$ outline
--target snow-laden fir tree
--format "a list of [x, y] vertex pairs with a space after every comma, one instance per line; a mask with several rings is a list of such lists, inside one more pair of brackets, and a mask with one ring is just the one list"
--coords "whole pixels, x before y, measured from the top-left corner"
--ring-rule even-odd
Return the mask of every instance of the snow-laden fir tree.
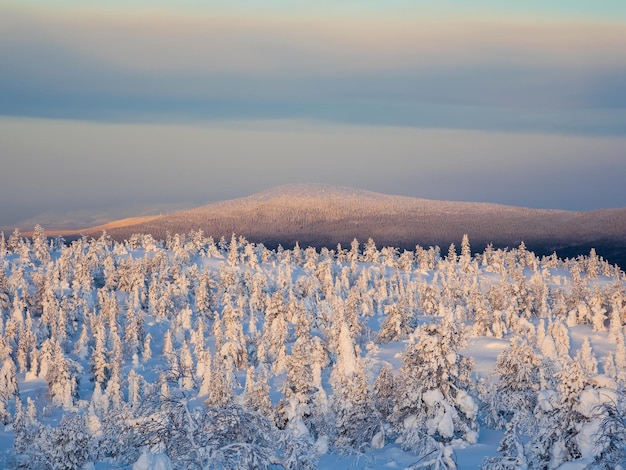
[[498, 355], [495, 370], [493, 375], [484, 379], [479, 388], [483, 402], [482, 417], [489, 426], [499, 429], [503, 428], [517, 412], [527, 413], [536, 407], [536, 396], [540, 386], [540, 377], [541, 355], [537, 353], [526, 338], [517, 335], [510, 338], [510, 346], [505, 349]]
[[417, 328], [414, 336], [402, 356], [403, 363], [397, 379], [397, 391], [394, 409], [391, 419], [395, 430], [400, 436], [404, 447], [417, 450], [424, 435], [430, 436], [441, 443], [450, 443], [457, 438], [473, 444], [478, 438], [477, 405], [469, 393], [473, 387], [472, 371], [473, 365], [472, 360], [458, 354], [464, 342], [463, 333], [450, 311], [445, 311], [441, 324], [426, 324]]
[[15, 397], [19, 397], [17, 379], [16, 375], [17, 371], [14, 363], [10, 357], [5, 355], [2, 359], [2, 365], [0, 368], [0, 422], [7, 425], [11, 420], [11, 415], [9, 409], [9, 401]]

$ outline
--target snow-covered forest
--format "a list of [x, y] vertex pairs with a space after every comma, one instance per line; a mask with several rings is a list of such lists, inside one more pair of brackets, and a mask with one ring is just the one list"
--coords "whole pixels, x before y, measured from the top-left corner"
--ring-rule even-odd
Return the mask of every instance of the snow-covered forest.
[[198, 231], [157, 241], [151, 235], [135, 235], [120, 244], [104, 234], [98, 239], [82, 238], [67, 245], [60, 239], [49, 240], [38, 226], [30, 239], [15, 232], [0, 244], [0, 467], [41, 469], [108, 468], [224, 468], [373, 468], [492, 469], [615, 468], [626, 463], [626, 276], [594, 253], [574, 259], [540, 258], [522, 246], [472, 253], [468, 237], [447, 248], [416, 246], [412, 252], [376, 246], [373, 240], [331, 250], [300, 247], [272, 250], [237, 237], [215, 240]]

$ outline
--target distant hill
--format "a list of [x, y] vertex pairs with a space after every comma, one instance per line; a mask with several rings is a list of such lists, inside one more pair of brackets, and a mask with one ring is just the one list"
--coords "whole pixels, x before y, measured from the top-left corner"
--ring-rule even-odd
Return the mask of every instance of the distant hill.
[[278, 245], [293, 246], [297, 241], [302, 246], [348, 246], [355, 237], [364, 244], [371, 237], [378, 246], [396, 246], [413, 250], [417, 243], [423, 246], [438, 245], [446, 249], [451, 242], [459, 245], [463, 234], [468, 233], [473, 249], [482, 250], [489, 242], [497, 247], [518, 246], [521, 241], [538, 254], [549, 254], [556, 250], [562, 257], [586, 253], [593, 247], [610, 262], [626, 266], [626, 208], [579, 212], [556, 210], [541, 210], [485, 203], [439, 201], [388, 195], [350, 188], [311, 184], [281, 186], [243, 198], [225, 201], [165, 215], [139, 219], [129, 219], [82, 230], [82, 234], [98, 236], [105, 230], [115, 239], [124, 239], [135, 233], [150, 233], [156, 238], [165, 238], [167, 233], [184, 233], [199, 229], [217, 239], [236, 233], [252, 241], [274, 247]]

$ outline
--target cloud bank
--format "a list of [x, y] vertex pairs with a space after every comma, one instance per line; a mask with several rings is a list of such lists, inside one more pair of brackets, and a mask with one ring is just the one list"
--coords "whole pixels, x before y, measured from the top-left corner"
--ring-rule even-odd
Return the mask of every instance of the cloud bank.
[[0, 226], [14, 223], [40, 212], [120, 207], [133, 203], [161, 203], [189, 201], [198, 205], [212, 201], [243, 196], [277, 185], [293, 182], [317, 182], [358, 187], [386, 193], [437, 199], [487, 201], [542, 208], [587, 209], [626, 206], [622, 181], [626, 166], [623, 156], [626, 139], [510, 133], [493, 133], [459, 130], [434, 130], [309, 123], [290, 121], [181, 125], [80, 122], [55, 120], [0, 119], [0, 154], [12, 156], [3, 165], [0, 182], [4, 198], [13, 202], [0, 207]]
[[317, 119], [348, 123], [518, 131], [625, 135], [626, 127], [626, 23], [594, 20], [510, 19], [448, 19], [414, 16], [380, 15], [274, 16], [224, 12], [197, 15], [139, 11], [122, 13], [74, 10], [55, 12], [4, 7], [0, 19], [0, 95], [3, 115], [110, 120], [199, 119]]

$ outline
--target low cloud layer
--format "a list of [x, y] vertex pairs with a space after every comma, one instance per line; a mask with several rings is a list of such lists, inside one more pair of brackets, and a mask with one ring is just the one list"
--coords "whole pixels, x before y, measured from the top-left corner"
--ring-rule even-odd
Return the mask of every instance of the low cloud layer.
[[188, 125], [92, 123], [52, 120], [0, 119], [0, 154], [8, 156], [0, 176], [0, 199], [11, 202], [0, 207], [0, 225], [9, 225], [41, 212], [63, 212], [82, 209], [107, 210], [139, 203], [172, 203], [184, 201], [199, 204], [242, 196], [277, 185], [295, 182], [317, 182], [357, 187], [387, 193], [437, 199], [498, 202], [523, 206], [580, 210], [626, 206], [626, 195], [622, 189], [626, 165], [623, 155], [626, 139], [529, 134], [337, 125], [289, 121], [222, 123]]

